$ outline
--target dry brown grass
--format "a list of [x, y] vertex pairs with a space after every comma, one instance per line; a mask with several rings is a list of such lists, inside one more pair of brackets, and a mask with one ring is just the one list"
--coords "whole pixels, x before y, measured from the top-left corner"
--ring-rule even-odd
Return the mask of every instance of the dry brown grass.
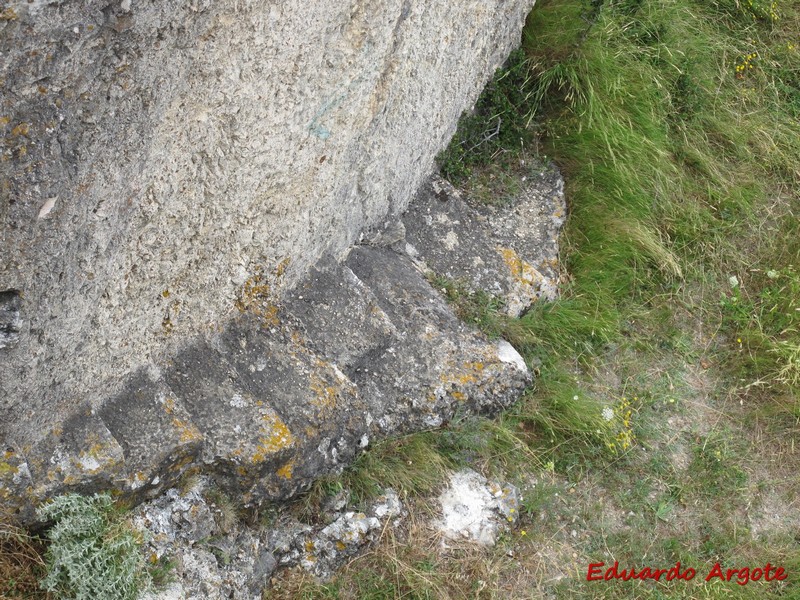
[[53, 597], [39, 588], [39, 579], [43, 576], [45, 569], [45, 564], [42, 556], [44, 552], [44, 545], [40, 539], [31, 535], [23, 529], [13, 524], [11, 520], [0, 515], [0, 599], [4, 600], [19, 599], [36, 599], [49, 600]]

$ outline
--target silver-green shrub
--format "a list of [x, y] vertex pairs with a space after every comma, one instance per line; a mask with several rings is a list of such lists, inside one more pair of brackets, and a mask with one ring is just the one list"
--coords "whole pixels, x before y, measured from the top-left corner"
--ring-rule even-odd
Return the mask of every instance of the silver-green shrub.
[[109, 494], [96, 494], [90, 497], [76, 494], [68, 494], [57, 498], [37, 510], [39, 519], [53, 523], [48, 532], [50, 544], [46, 554], [47, 575], [41, 582], [42, 587], [60, 599], [81, 600], [135, 600], [139, 592], [147, 583], [147, 577], [139, 544], [131, 529], [113, 517], [113, 503]]

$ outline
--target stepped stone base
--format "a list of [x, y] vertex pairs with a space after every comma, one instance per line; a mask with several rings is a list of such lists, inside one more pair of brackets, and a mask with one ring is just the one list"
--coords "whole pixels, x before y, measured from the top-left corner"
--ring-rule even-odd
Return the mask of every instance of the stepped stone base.
[[33, 447], [15, 443], [13, 433], [4, 441], [0, 464], [0, 508], [32, 523], [34, 506], [49, 498], [72, 490], [87, 493], [109, 489], [135, 501], [157, 495], [189, 471], [204, 473], [246, 505], [287, 498], [308, 487], [318, 476], [339, 471], [375, 438], [439, 426], [463, 411], [494, 412], [513, 403], [530, 381], [530, 374], [521, 357], [505, 342], [490, 341], [460, 322], [410, 258], [387, 247], [356, 246], [340, 262], [328, 256], [312, 269], [308, 277], [274, 305], [264, 292], [270, 287], [257, 280], [245, 286], [238, 305], [241, 310], [227, 324], [186, 346], [168, 362], [138, 371], [120, 392], [97, 406], [86, 406], [52, 431], [45, 442]]

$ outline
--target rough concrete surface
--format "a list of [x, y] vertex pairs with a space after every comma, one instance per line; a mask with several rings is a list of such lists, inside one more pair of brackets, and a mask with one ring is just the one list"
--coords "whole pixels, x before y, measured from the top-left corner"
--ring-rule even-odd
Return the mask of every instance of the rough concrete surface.
[[5, 3], [0, 24], [0, 293], [0, 435], [15, 449], [34, 445], [78, 410], [98, 408], [108, 398], [124, 392], [131, 374], [161, 367], [194, 336], [209, 334], [228, 323], [245, 286], [262, 272], [282, 274], [270, 283], [272, 295], [298, 282], [325, 252], [341, 253], [367, 228], [403, 210], [453, 132], [460, 113], [474, 102], [483, 84], [517, 41], [531, 0], [472, 0], [456, 3], [402, 0], [297, 1], [249, 0], [193, 1], [22, 0]]
[[[29, 516], [32, 504], [58, 493], [113, 488], [139, 499], [157, 495], [188, 470], [207, 472], [247, 501], [290, 496], [319, 474], [340, 469], [375, 435], [445, 422], [459, 407], [493, 410], [512, 402], [529, 376], [505, 350], [462, 328], [405, 259], [378, 248], [347, 249], [365, 230], [396, 221], [431, 168], [434, 155], [449, 141], [461, 112], [473, 103], [485, 82], [516, 42], [532, 0], [472, 0], [450, 3], [429, 0], [271, 1], [35, 0], [6, 2], [0, 21], [0, 417], [0, 502]], [[304, 321], [299, 298], [283, 302], [283, 296], [330, 268], [344, 295], [330, 294], [330, 306], [369, 306], [370, 315], [345, 311], [345, 321], [325, 314], [323, 302]], [[314, 333], [316, 317], [347, 326], [349, 338]], [[308, 273], [325, 256], [333, 257], [332, 264]]]

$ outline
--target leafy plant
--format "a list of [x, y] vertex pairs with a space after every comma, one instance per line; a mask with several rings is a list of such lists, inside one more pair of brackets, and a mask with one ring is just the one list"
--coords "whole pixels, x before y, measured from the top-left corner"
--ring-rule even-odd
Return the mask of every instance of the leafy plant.
[[39, 508], [36, 515], [41, 519], [54, 522], [47, 535], [51, 542], [45, 556], [47, 573], [40, 585], [58, 598], [80, 600], [133, 600], [149, 582], [137, 538], [131, 530], [115, 513], [111, 497], [107, 494], [96, 494], [90, 497], [73, 494], [68, 494], [57, 498]]

